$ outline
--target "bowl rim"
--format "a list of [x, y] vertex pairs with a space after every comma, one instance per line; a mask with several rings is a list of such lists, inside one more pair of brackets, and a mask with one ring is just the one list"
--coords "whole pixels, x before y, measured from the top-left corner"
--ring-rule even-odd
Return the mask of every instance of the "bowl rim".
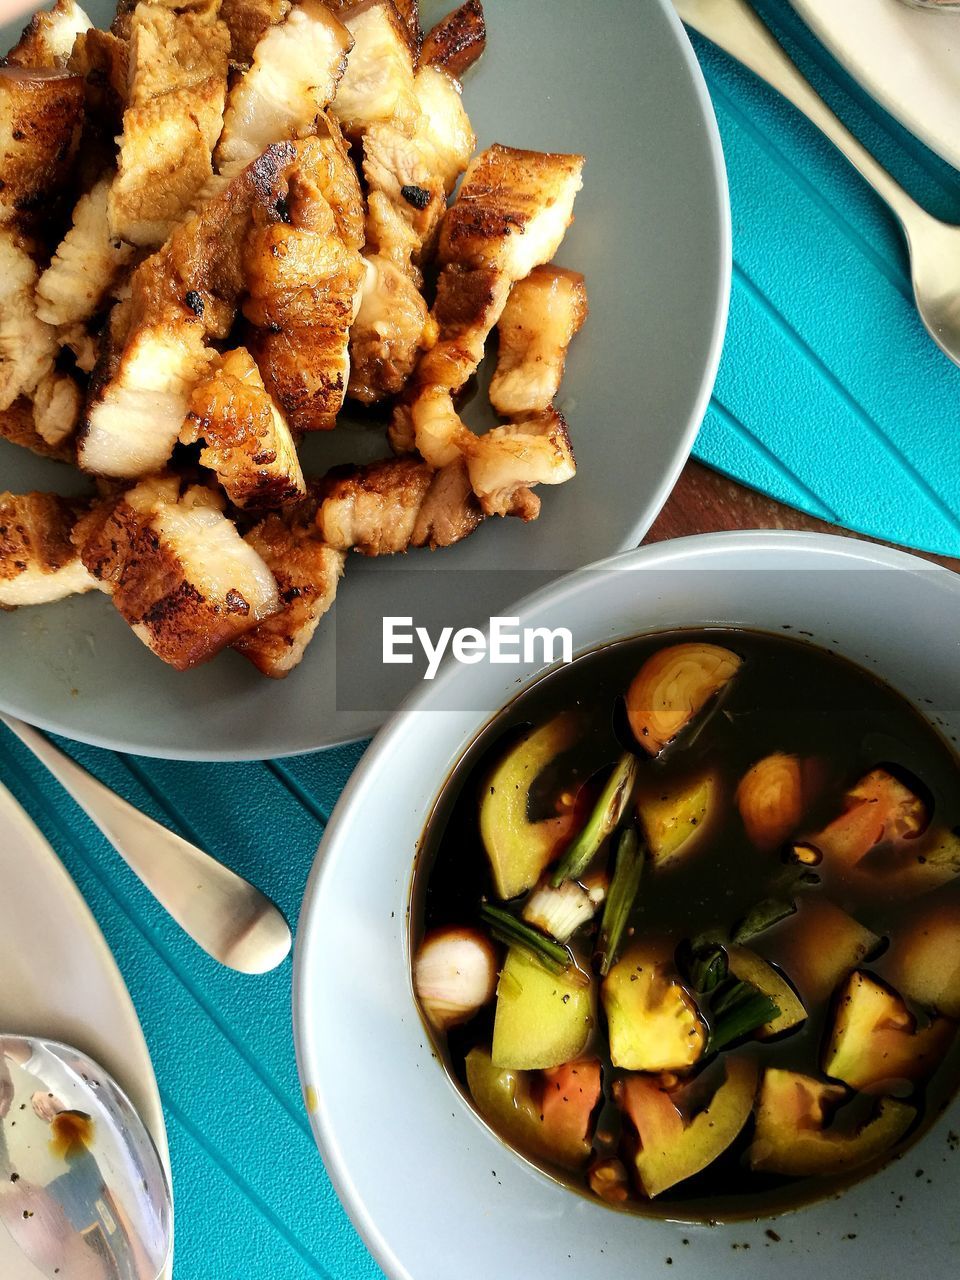
[[[300, 911], [294, 954], [292, 989], [293, 1030], [297, 1066], [314, 1137], [332, 1185], [367, 1248], [388, 1276], [397, 1280], [414, 1280], [379, 1228], [349, 1170], [333, 1124], [327, 1114], [317, 1071], [312, 1069], [312, 1039], [317, 1034], [304, 994], [319, 932], [317, 914], [322, 885], [340, 857], [339, 834], [355, 804], [361, 804], [368, 783], [407, 727], [407, 722], [459, 677], [460, 667], [448, 663], [432, 683], [414, 691], [387, 721], [357, 764], [329, 817], [306, 885]], [[817, 568], [820, 561], [832, 560], [836, 569], [863, 567], [933, 575], [945, 583], [953, 578], [960, 592], [960, 578], [945, 567], [904, 550], [839, 534], [785, 530], [743, 530], [691, 535], [625, 551], [560, 577], [516, 604], [512, 611], [523, 616], [580, 588], [585, 577], [599, 571], [666, 569], [679, 560], [688, 562], [678, 572], [709, 569], [711, 558], [735, 552], [748, 560], [757, 552], [799, 551], [811, 560], [807, 568]], [[482, 728], [503, 706], [474, 713]], [[516, 687], [515, 698], [543, 673], [537, 673]], [[621, 637], [614, 635], [603, 643], [615, 643]]]

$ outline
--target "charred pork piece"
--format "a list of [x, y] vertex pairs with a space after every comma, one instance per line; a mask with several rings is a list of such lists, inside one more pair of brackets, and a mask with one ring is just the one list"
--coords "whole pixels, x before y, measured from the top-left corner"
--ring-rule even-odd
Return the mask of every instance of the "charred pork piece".
[[253, 510], [280, 506], [304, 498], [305, 485], [294, 441], [285, 421], [266, 389], [256, 363], [243, 347], [224, 354], [191, 393], [189, 411], [181, 437], [182, 443], [204, 442], [199, 461], [216, 474], [216, 478], [235, 507]]
[[156, 477], [141, 482], [81, 521], [73, 533], [85, 566], [112, 598], [115, 606], [137, 635], [159, 658], [184, 671], [210, 658], [278, 610], [280, 602], [274, 577], [260, 556], [223, 513], [223, 500], [204, 486], [192, 485], [181, 495], [177, 477]]
[[77, 36], [91, 30], [92, 24], [87, 14], [74, 0], [58, 0], [51, 9], [36, 13], [24, 29], [20, 39], [4, 60], [7, 65], [28, 68], [64, 68], [70, 58]]
[[434, 309], [440, 339], [420, 360], [405, 408], [410, 414], [418, 450], [433, 466], [442, 467], [461, 455], [473, 438], [454, 408], [452, 394], [463, 386], [479, 364], [488, 334], [501, 317], [513, 284], [553, 257], [572, 218], [573, 201], [581, 185], [582, 157], [523, 151], [496, 145], [474, 158], [464, 178], [457, 201], [443, 218], [437, 255], [442, 266]]
[[421, 63], [442, 69], [459, 80], [484, 52], [486, 42], [486, 24], [481, 0], [465, 0], [467, 1], [440, 21], [424, 38], [421, 53]]
[[329, 474], [316, 522], [326, 542], [339, 550], [353, 549], [369, 557], [404, 552], [410, 547], [451, 545], [475, 531], [483, 517], [470, 485], [464, 465], [459, 460], [437, 472], [422, 460], [412, 458], [386, 459], [361, 466], [342, 467]]
[[144, 248], [160, 245], [191, 207], [212, 174], [212, 151], [222, 130], [230, 37], [226, 26], [209, 12], [175, 12], [160, 4], [144, 2], [135, 9], [130, 28], [130, 93], [124, 116], [116, 176], [109, 194], [108, 206], [111, 234]]
[[504, 417], [541, 412], [548, 408], [558, 393], [569, 345], [584, 323], [588, 309], [584, 277], [579, 273], [548, 265], [535, 268], [530, 275], [514, 284], [498, 325], [499, 343], [496, 369], [490, 387], [490, 400], [495, 410]]
[[71, 533], [78, 518], [79, 506], [54, 494], [34, 492], [18, 495], [7, 492], [0, 495], [0, 608], [11, 608], [25, 605], [49, 603], [77, 593], [89, 591], [99, 585], [84, 567], [71, 540]]
[[344, 565], [344, 553], [330, 547], [323, 541], [315, 522], [317, 504], [315, 498], [309, 498], [287, 513], [268, 515], [245, 535], [246, 542], [257, 552], [273, 573], [278, 585], [280, 610], [236, 641], [234, 647], [254, 664], [263, 674], [273, 678], [283, 678], [300, 663], [321, 619], [333, 604]]
[[256, 208], [245, 256], [248, 295], [243, 305], [244, 315], [255, 328], [249, 343], [268, 389], [295, 432], [332, 429], [343, 402], [349, 375], [348, 337], [357, 309], [364, 269], [359, 250], [362, 242], [363, 203], [357, 178], [335, 122], [324, 121], [324, 134], [291, 144], [294, 155], [271, 192], [271, 200]]
[[192, 391], [217, 357], [207, 345], [208, 338], [225, 338], [232, 326], [244, 282], [243, 255], [255, 205], [269, 198], [279, 175], [295, 154], [291, 143], [272, 147], [176, 229], [162, 249], [147, 259], [132, 274], [130, 300], [113, 308], [110, 333], [97, 371], [79, 437], [78, 456], [81, 467], [96, 474], [128, 479], [148, 475], [164, 467], [182, 430]]
[[223, 119], [223, 128], [214, 157], [221, 181], [231, 177], [276, 142], [305, 137], [313, 132], [317, 117], [335, 96], [352, 41], [347, 29], [320, 0], [302, 0], [276, 25], [269, 26], [254, 49], [252, 65], [232, 86]]

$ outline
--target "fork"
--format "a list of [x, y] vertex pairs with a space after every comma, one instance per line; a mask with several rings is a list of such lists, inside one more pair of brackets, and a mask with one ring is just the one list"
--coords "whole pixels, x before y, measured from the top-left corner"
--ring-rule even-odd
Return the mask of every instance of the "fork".
[[960, 227], [939, 221], [919, 205], [832, 112], [745, 0], [673, 0], [674, 8], [682, 21], [742, 64], [784, 96], [833, 143], [893, 212], [903, 229], [910, 258], [912, 288], [919, 316], [933, 341], [956, 364], [960, 365]]

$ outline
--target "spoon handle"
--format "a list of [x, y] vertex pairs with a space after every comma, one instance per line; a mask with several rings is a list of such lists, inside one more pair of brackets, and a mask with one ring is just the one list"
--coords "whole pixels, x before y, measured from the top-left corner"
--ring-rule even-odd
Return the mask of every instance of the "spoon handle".
[[291, 944], [291, 931], [276, 905], [261, 891], [209, 855], [138, 810], [57, 749], [38, 731], [14, 718], [0, 715], [0, 719], [42, 763], [90, 818], [158, 901], [203, 950], [226, 966], [245, 973], [262, 973], [277, 967], [288, 954]]
[[786, 98], [834, 144], [882, 199], [887, 203], [903, 225], [919, 217], [926, 218], [925, 212], [838, 118], [806, 79], [781, 46], [745, 0], [673, 0], [674, 7], [681, 20], [744, 65]]

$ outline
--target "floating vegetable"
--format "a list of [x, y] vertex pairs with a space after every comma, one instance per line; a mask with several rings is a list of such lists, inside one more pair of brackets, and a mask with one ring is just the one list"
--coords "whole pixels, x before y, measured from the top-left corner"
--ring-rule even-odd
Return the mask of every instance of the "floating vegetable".
[[543, 1118], [537, 1081], [523, 1072], [495, 1067], [488, 1052], [477, 1046], [466, 1055], [465, 1066], [468, 1088], [478, 1110], [483, 1117], [505, 1141], [512, 1143], [525, 1153], [571, 1169], [585, 1166], [591, 1151], [589, 1136], [579, 1137], [565, 1124], [558, 1133], [548, 1128]]
[[598, 896], [576, 881], [566, 880], [555, 888], [547, 884], [541, 884], [530, 895], [523, 907], [522, 916], [525, 921], [564, 943], [583, 925], [593, 918], [602, 899], [602, 891]]
[[670, 972], [668, 964], [650, 948], [634, 945], [612, 968], [602, 984], [602, 997], [608, 1024], [611, 1060], [615, 1066], [631, 1071], [687, 1070], [703, 1055], [708, 1033], [693, 997]]
[[805, 805], [802, 764], [797, 756], [775, 752], [756, 762], [741, 779], [736, 794], [737, 805], [747, 834], [752, 843], [761, 850], [773, 849], [785, 841], [801, 822]]
[[714, 993], [711, 1003], [710, 1014], [711, 1024], [708, 1042], [708, 1052], [718, 1051], [773, 1022], [781, 1013], [780, 1008], [772, 998], [747, 981], [735, 979], [727, 982]]
[[953, 1037], [955, 1027], [946, 1019], [940, 1016], [921, 1029], [898, 994], [867, 973], [858, 970], [852, 974], [839, 994], [834, 1025], [825, 1053], [824, 1070], [827, 1075], [865, 1092], [887, 1092], [903, 1082], [924, 1079], [935, 1070]]
[[829, 900], [818, 897], [806, 897], [801, 902], [798, 912], [778, 927], [775, 934], [764, 940], [764, 951], [789, 975], [807, 1007], [828, 999], [840, 982], [880, 947], [883, 940]]
[[757, 1038], [767, 1039], [800, 1025], [806, 1020], [807, 1011], [803, 1003], [784, 976], [762, 957], [745, 947], [736, 946], [728, 948], [728, 961], [730, 972], [738, 979], [751, 985], [770, 999], [779, 1011], [778, 1015], [757, 1028]]
[[735, 675], [742, 660], [730, 650], [711, 644], [696, 642], [670, 646], [658, 651], [646, 660], [629, 687], [626, 697], [627, 716], [637, 742], [651, 755], [656, 755], [682, 731], [705, 706]]
[[836, 1174], [864, 1165], [884, 1154], [908, 1131], [916, 1116], [916, 1108], [890, 1098], [883, 1099], [875, 1116], [855, 1131], [827, 1128], [830, 1116], [846, 1098], [848, 1092], [840, 1086], [825, 1083], [799, 1073], [769, 1067], [764, 1073], [758, 1106], [755, 1132], [749, 1155], [750, 1166], [757, 1170], [797, 1177]]
[[601, 1064], [597, 1058], [582, 1058], [542, 1072], [541, 1116], [545, 1127], [554, 1139], [566, 1146], [587, 1142], [592, 1132], [592, 1118], [601, 1094]]
[[711, 939], [686, 940], [678, 946], [676, 960], [680, 972], [694, 992], [708, 994], [720, 986], [727, 978], [729, 969], [726, 948]]
[[626, 926], [637, 896], [643, 872], [645, 858], [635, 828], [628, 828], [621, 835], [617, 850], [615, 868], [603, 914], [598, 941], [600, 959], [599, 972], [603, 977], [608, 974], [619, 949]]
[[876, 768], [866, 775], [844, 794], [842, 813], [819, 832], [807, 836], [806, 840], [822, 852], [827, 859], [848, 868], [854, 868], [881, 843], [916, 839], [925, 829], [930, 821], [924, 801], [900, 779], [884, 768]]
[[713, 825], [722, 797], [722, 788], [718, 773], [713, 768], [693, 778], [675, 782], [664, 780], [642, 781], [638, 787], [637, 812], [641, 822], [653, 864], [659, 867], [690, 853], [703, 842], [703, 838]]
[[493, 997], [497, 982], [497, 959], [495, 950], [488, 938], [475, 929], [450, 926], [427, 935], [421, 944], [414, 963], [414, 987], [424, 1012], [435, 1028], [445, 1030], [468, 1020]]
[[555, 888], [565, 879], [577, 879], [584, 873], [606, 839], [615, 831], [630, 803], [637, 774], [638, 761], [634, 753], [624, 753], [614, 767], [584, 827], [568, 848], [551, 877], [551, 883]]
[[523, 950], [513, 947], [508, 953], [497, 987], [497, 1000], [491, 1057], [496, 1066], [523, 1070], [558, 1067], [577, 1058], [583, 1053], [595, 1024], [595, 1001], [592, 986], [578, 970], [568, 974], [550, 974]]
[[561, 714], [514, 745], [494, 768], [484, 783], [480, 804], [480, 834], [489, 859], [497, 892], [502, 899], [509, 899], [527, 891], [535, 884], [570, 834], [573, 823], [573, 810], [533, 823], [529, 817], [531, 788], [544, 769], [573, 743], [574, 723], [572, 716]]
[[758, 1070], [756, 1063], [748, 1059], [733, 1057], [726, 1062], [726, 1076], [706, 1108], [688, 1122], [677, 1105], [684, 1093], [671, 1095], [651, 1079], [640, 1076], [629, 1077], [619, 1085], [619, 1104], [636, 1129], [641, 1144], [633, 1159], [642, 1191], [651, 1199], [704, 1169], [726, 1150], [741, 1132], [751, 1113], [757, 1088]]
[[957, 832], [934, 826], [919, 837], [899, 841], [880, 850], [874, 851], [857, 866], [856, 871], [882, 886], [885, 893], [892, 897], [914, 897], [941, 887], [960, 876], [960, 836]]
[[569, 950], [555, 939], [547, 936], [535, 928], [521, 921], [509, 911], [489, 904], [481, 904], [480, 915], [496, 939], [506, 945], [518, 947], [526, 952], [542, 967], [558, 975], [571, 967], [572, 959]]
[[756, 904], [740, 921], [734, 929], [732, 940], [736, 943], [744, 943], [797, 912], [797, 904], [793, 899], [779, 898], [767, 898]]
[[897, 988], [913, 1001], [953, 1018], [960, 1018], [960, 904], [956, 900], [941, 903], [914, 921], [900, 935], [890, 958], [890, 976]]

